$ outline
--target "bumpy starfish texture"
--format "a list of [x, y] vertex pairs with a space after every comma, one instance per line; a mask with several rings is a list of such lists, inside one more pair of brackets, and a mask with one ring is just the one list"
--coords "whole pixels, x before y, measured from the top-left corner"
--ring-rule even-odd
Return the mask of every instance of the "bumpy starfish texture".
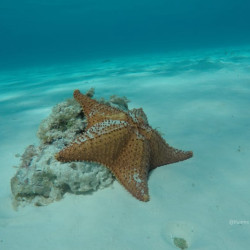
[[57, 160], [62, 162], [81, 161], [88, 161], [97, 162], [107, 167], [113, 173], [116, 178], [133, 196], [142, 201], [148, 201], [149, 199], [147, 179], [149, 171], [158, 167], [164, 165], [184, 160], [192, 157], [193, 153], [190, 151], [184, 151], [176, 149], [168, 145], [158, 132], [150, 127], [147, 122], [146, 116], [142, 109], [135, 109], [127, 112], [99, 103], [85, 95], [81, 94], [79, 90], [74, 90], [74, 97], [82, 107], [88, 122], [86, 131], [67, 147], [55, 155]]

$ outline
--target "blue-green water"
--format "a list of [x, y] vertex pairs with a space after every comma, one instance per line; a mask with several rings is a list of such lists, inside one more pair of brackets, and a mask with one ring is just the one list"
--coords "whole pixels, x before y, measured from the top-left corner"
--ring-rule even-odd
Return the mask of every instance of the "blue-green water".
[[172, 1], [168, 0], [133, 0], [121, 1], [109, 0], [105, 1], [99, 0], [36, 0], [1, 0], [0, 5], [0, 67], [10, 68], [28, 65], [87, 59], [95, 57], [109, 57], [129, 54], [163, 52], [174, 50], [217, 47], [237, 45], [245, 45], [250, 43], [250, 2], [246, 0], [229, 1], [223, 0], [219, 1], [181, 0]]
[[[165, 0], [145, 1], [47, 0], [34, 1], [0, 0], [0, 222], [0, 249], [7, 250], [153, 250], [171, 250], [178, 249], [174, 243], [175, 238], [185, 238], [189, 249], [210, 250], [246, 250], [250, 244], [249, 190], [250, 162], [250, 97], [250, 2], [243, 0], [231, 1]], [[167, 143], [177, 148], [194, 151], [194, 157], [186, 161], [161, 167], [151, 172], [148, 181], [150, 201], [144, 204], [135, 199], [116, 181], [110, 186], [92, 193], [77, 195], [68, 192], [62, 199], [47, 206], [38, 207], [29, 203], [15, 211], [12, 202], [13, 196], [9, 182], [16, 173], [24, 151], [31, 144], [43, 148], [36, 134], [41, 121], [50, 115], [53, 106], [71, 97], [75, 89], [80, 89], [83, 94], [92, 87], [96, 89], [95, 97], [108, 99], [112, 95], [125, 96], [130, 100], [129, 109], [143, 107], [150, 125], [160, 131]]]

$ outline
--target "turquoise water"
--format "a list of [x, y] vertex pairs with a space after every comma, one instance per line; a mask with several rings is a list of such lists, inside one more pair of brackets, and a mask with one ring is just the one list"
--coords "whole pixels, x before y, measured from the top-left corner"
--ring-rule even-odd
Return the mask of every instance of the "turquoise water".
[[16, 0], [2, 0], [0, 4], [0, 66], [10, 68], [18, 66], [57, 62], [103, 57], [108, 57], [141, 53], [168, 52], [172, 50], [219, 47], [237, 45], [247, 45], [250, 41], [250, 19], [249, 14], [250, 4], [248, 0], [228, 1], [224, 0], [218, 1], [180, 0], [176, 1], [160, 0], [152, 1], [148, 0], [140, 1], [136, 0], [120, 1], [110, 0], [106, 1], [96, 0], [92, 1], [88, 0], [42, 0], [38, 1], [32, 0], [25, 0], [21, 2]]
[[[188, 249], [203, 250], [246, 250], [250, 244], [249, 185], [250, 167], [250, 108], [250, 2], [242, 0], [234, 1], [201, 1], [195, 0], [159, 1], [148, 1], [52, 0], [31, 1], [1, 0], [0, 5], [0, 169], [0, 250], [72, 250], [155, 250], [178, 249], [173, 239], [182, 237], [187, 243]], [[53, 106], [71, 97], [75, 88], [84, 92], [95, 87], [95, 98], [108, 98], [112, 95], [125, 96], [130, 100], [129, 109], [142, 107], [151, 126], [157, 129], [170, 145], [180, 149], [194, 151], [194, 157], [186, 161], [158, 168], [151, 172], [148, 180], [150, 201], [146, 203], [136, 200], [116, 181], [110, 186], [92, 193], [77, 195], [68, 193], [59, 201], [40, 207], [29, 204], [16, 210], [12, 205], [11, 178], [15, 175], [25, 148], [32, 144], [39, 148], [39, 140], [36, 134], [41, 121], [49, 116]]]

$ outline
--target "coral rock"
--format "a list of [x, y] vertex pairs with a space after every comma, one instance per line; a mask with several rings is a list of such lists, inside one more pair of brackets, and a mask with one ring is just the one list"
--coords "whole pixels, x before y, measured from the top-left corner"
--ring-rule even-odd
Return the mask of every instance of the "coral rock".
[[86, 120], [82, 112], [81, 107], [73, 98], [58, 104], [52, 109], [52, 113], [41, 124], [38, 130], [38, 134], [40, 141], [40, 146], [29, 145], [24, 152], [20, 157], [20, 164], [15, 175], [11, 180], [11, 189], [13, 196], [13, 205], [15, 209], [19, 206], [24, 206], [29, 203], [39, 206], [46, 205], [56, 200], [60, 200], [65, 193], [82, 194], [89, 193], [107, 187], [113, 182], [114, 178], [110, 171], [100, 164], [84, 162], [72, 162], [64, 164], [54, 159], [54, 154], [67, 145], [79, 135], [83, 130], [86, 124]]

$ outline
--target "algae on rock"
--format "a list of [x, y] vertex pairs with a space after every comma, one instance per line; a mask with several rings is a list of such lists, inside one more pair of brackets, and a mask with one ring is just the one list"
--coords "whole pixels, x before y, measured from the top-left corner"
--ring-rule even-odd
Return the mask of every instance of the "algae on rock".
[[64, 102], [60, 103], [53, 107], [51, 115], [47, 118], [42, 121], [38, 129], [37, 135], [39, 139], [40, 139], [42, 143], [52, 143], [57, 140], [63, 138], [68, 141], [72, 139], [72, 135], [73, 136], [82, 132], [83, 132], [86, 121], [83, 117], [83, 112], [82, 114], [81, 106], [73, 99], [69, 99]]
[[30, 202], [41, 205], [45, 205], [56, 200], [60, 200], [66, 192], [77, 194], [81, 194], [87, 192], [94, 191], [100, 188], [106, 187], [112, 183], [113, 177], [108, 169], [100, 165], [95, 163], [81, 162], [61, 163], [55, 160], [54, 155], [60, 147], [60, 143], [57, 143], [36, 148], [36, 153], [32, 158], [28, 167], [20, 167], [24, 165], [22, 163], [15, 176], [11, 180], [11, 188], [13, 196], [13, 203], [14, 207], [21, 205], [25, 205], [25, 203]]
[[[91, 192], [100, 188], [104, 188], [108, 186], [113, 182], [114, 178], [110, 171], [105, 167], [97, 163], [83, 162], [79, 162], [61, 163], [54, 158], [55, 154], [75, 139], [78, 135], [84, 131], [87, 122], [79, 104], [72, 98], [56, 105], [53, 109], [49, 117], [42, 121], [38, 130], [37, 135], [40, 140], [40, 146], [29, 145], [21, 157], [21, 162], [15, 175], [11, 180], [11, 188], [13, 196], [13, 205], [15, 208], [21, 205], [23, 206], [28, 203], [32, 203], [37, 206], [46, 205], [56, 200], [60, 200], [66, 192], [77, 194], [82, 194]], [[108, 103], [112, 106], [114, 104], [123, 110], [127, 109], [127, 98], [112, 97]], [[94, 89], [90, 89], [87, 93], [91, 97], [94, 93]]]

